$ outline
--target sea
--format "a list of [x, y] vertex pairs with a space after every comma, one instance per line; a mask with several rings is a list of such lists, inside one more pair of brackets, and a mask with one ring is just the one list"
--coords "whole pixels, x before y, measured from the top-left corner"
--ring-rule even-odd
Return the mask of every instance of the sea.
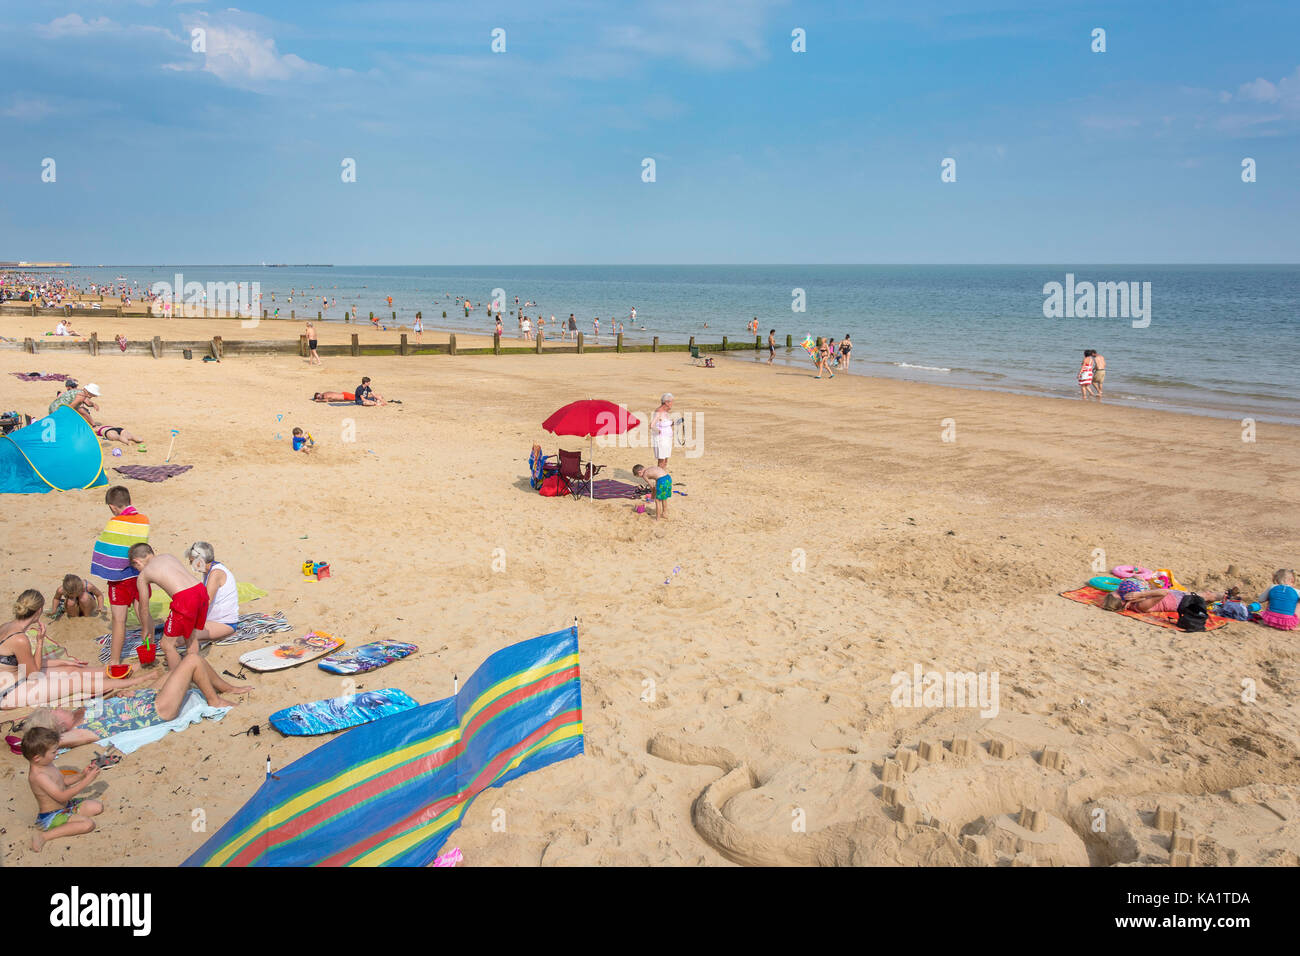
[[[811, 370], [811, 363], [800, 345], [806, 338], [852, 336], [854, 374], [1078, 400], [1076, 375], [1085, 349], [1097, 349], [1107, 360], [1105, 398], [1116, 404], [1233, 418], [1300, 424], [1300, 373], [1296, 370], [1300, 265], [1077, 265], [426, 266], [256, 265], [231, 266], [107, 266], [58, 269], [56, 273], [83, 284], [124, 282], [145, 289], [159, 282], [258, 283], [264, 308], [315, 318], [323, 296], [338, 303], [324, 310], [325, 321], [341, 321], [354, 304], [362, 321], [372, 312], [407, 326], [422, 311], [426, 329], [491, 333], [486, 304], [499, 295], [506, 335], [517, 334], [516, 296], [535, 326], [538, 314], [559, 321], [573, 313], [589, 340], [598, 316], [602, 342], [609, 339], [612, 323], [622, 322], [629, 343], [658, 336], [662, 342], [751, 340], [746, 325], [756, 317], [764, 342], [771, 328], [778, 334], [778, 363]], [[1126, 315], [1113, 285], [1089, 307], [1083, 289], [1123, 282], [1132, 293]], [[737, 352], [726, 359], [754, 362], [753, 352]], [[467, 318], [462, 307], [467, 297], [475, 305]], [[1061, 287], [1053, 306], [1053, 282]]]

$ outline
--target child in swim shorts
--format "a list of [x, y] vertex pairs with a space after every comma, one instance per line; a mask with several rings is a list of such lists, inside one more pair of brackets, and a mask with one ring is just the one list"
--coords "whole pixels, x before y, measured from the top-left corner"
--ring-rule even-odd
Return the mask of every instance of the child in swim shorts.
[[649, 484], [653, 492], [655, 503], [655, 514], [657, 518], [666, 518], [667, 504], [672, 496], [672, 483], [670, 474], [665, 469], [655, 466], [648, 468], [639, 464], [633, 467], [633, 474]]
[[104, 811], [100, 801], [75, 797], [96, 779], [99, 769], [93, 765], [80, 773], [67, 778], [53, 764], [59, 747], [60, 733], [46, 727], [35, 727], [25, 732], [21, 745], [22, 754], [29, 764], [29, 785], [37, 802], [38, 813], [35, 824], [43, 831], [33, 836], [32, 849], [38, 853], [50, 839], [86, 834], [95, 828], [92, 817]]

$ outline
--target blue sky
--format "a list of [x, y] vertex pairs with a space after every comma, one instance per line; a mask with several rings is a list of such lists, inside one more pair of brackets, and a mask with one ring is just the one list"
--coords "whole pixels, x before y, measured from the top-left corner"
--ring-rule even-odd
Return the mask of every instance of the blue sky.
[[[988, 2], [824, 3], [681, 0], [658, 2], [284, 2], [237, 9], [161, 0], [39, 0], [0, 6], [4, 71], [0, 92], [0, 257], [114, 264], [288, 262], [368, 264], [663, 263], [1298, 262], [1300, 255], [1300, 3]], [[1241, 182], [1242, 158], [1256, 159], [1258, 182]], [[940, 182], [940, 163], [955, 158], [957, 182]], [[1091, 52], [1091, 31], [1106, 29], [1106, 53]], [[357, 182], [341, 182], [342, 159], [356, 160]], [[791, 51], [793, 29], [806, 30], [807, 53]], [[656, 160], [656, 182], [642, 182], [642, 159]], [[44, 158], [55, 159], [55, 183], [40, 181]], [[494, 28], [505, 29], [505, 53], [491, 51]], [[194, 29], [205, 30], [206, 51], [192, 51]]]

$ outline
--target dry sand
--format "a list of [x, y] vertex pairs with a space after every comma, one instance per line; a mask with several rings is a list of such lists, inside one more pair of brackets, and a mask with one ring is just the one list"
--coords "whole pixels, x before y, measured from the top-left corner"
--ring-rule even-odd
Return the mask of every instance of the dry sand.
[[[150, 452], [105, 461], [161, 463], [171, 427], [181, 429], [175, 459], [195, 470], [161, 485], [128, 482], [160, 548], [176, 553], [206, 538], [239, 577], [271, 592], [244, 610], [285, 611], [299, 633], [314, 626], [358, 644], [381, 637], [416, 642], [421, 653], [361, 680], [363, 688], [399, 686], [421, 702], [445, 696], [494, 649], [580, 620], [587, 753], [483, 794], [450, 840], [471, 864], [810, 864], [1169, 863], [1173, 824], [1157, 807], [1179, 813], [1177, 846], [1195, 838], [1195, 864], [1296, 864], [1300, 835], [1296, 636], [1244, 623], [1199, 636], [1156, 628], [1059, 598], [1091, 576], [1095, 548], [1108, 563], [1171, 567], [1185, 585], [1243, 584], [1262, 589], [1275, 568], [1297, 564], [1297, 429], [1263, 423], [1248, 444], [1238, 422], [845, 376], [817, 382], [807, 370], [729, 359], [703, 370], [682, 354], [331, 358], [319, 369], [296, 357], [231, 358], [220, 365], [119, 355], [107, 349], [99, 358], [0, 351], [0, 407], [42, 414], [57, 385], [21, 383], [7, 372], [52, 366], [103, 388], [102, 418], [148, 437]], [[323, 742], [233, 736], [278, 708], [341, 693], [339, 681], [310, 665], [250, 680], [258, 690], [221, 723], [206, 722], [139, 751], [102, 775], [100, 830], [34, 853], [26, 849], [35, 809], [20, 758], [0, 755], [0, 856], [5, 864], [175, 865], [202, 843], [191, 811], [204, 810], [210, 834], [258, 788], [267, 755], [280, 767]], [[634, 514], [631, 502], [546, 500], [528, 490], [526, 457], [550, 412], [574, 398], [604, 397], [648, 413], [667, 389], [696, 426], [699, 457], [675, 450], [670, 521]], [[5, 499], [0, 558], [11, 598], [30, 585], [51, 594], [64, 572], [87, 572], [92, 541], [108, 517], [101, 490]], [[921, 670], [999, 673], [999, 710], [892, 707], [891, 674]], [[378, 410], [312, 405], [313, 390], [353, 388], [364, 373], [400, 405]], [[86, 658], [107, 621], [62, 620], [49, 633]], [[626, 477], [645, 449], [596, 449], [610, 476]], [[321, 443], [314, 458], [289, 453], [286, 437], [299, 424]], [[299, 570], [305, 558], [329, 561], [333, 579], [309, 583]], [[230, 668], [255, 643], [210, 650], [216, 668]], [[107, 340], [133, 320], [78, 320]], [[45, 321], [6, 318], [5, 335], [34, 334]], [[189, 339], [230, 324], [185, 320]], [[352, 327], [321, 325], [324, 342]], [[60, 762], [83, 767], [89, 747]]]

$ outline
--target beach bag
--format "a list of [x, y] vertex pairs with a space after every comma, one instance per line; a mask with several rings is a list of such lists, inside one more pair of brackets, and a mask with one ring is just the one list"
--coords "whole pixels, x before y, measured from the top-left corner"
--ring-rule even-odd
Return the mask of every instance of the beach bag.
[[1209, 616], [1208, 609], [1205, 601], [1199, 594], [1189, 593], [1181, 602], [1179, 608], [1179, 615], [1176, 625], [1180, 630], [1191, 632], [1205, 632]]
[[1226, 618], [1245, 621], [1249, 619], [1249, 611], [1245, 604], [1241, 602], [1229, 600], [1224, 600], [1220, 606], [1219, 615]]
[[551, 475], [543, 480], [538, 490], [539, 495], [550, 497], [561, 496], [571, 493], [568, 484], [564, 479], [557, 475]]

